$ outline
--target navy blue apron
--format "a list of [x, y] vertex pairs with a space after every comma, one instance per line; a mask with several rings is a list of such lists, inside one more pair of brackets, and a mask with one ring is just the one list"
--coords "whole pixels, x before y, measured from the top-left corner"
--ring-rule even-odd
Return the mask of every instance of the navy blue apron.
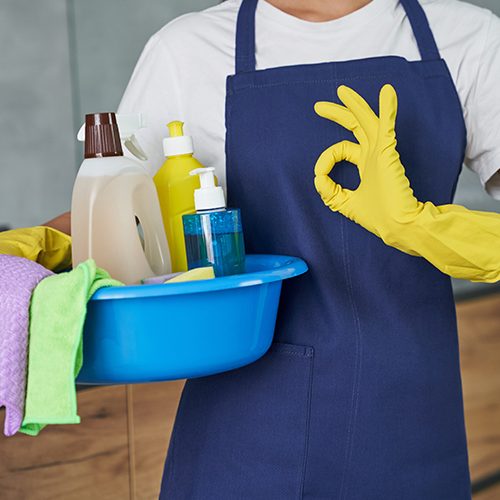
[[[361, 94], [378, 113], [378, 91], [388, 82], [397, 89], [400, 104], [397, 122], [398, 149], [417, 197], [438, 204], [451, 203], [464, 156], [466, 133], [460, 102], [446, 63], [442, 60], [425, 15], [417, 0], [402, 0], [423, 60], [412, 62], [397, 56], [255, 70], [255, 0], [243, 0], [237, 21], [236, 74], [227, 78], [226, 121], [226, 149], [229, 204], [242, 209], [248, 253], [288, 254], [305, 258], [311, 272], [284, 285], [274, 343], [267, 356], [250, 366], [224, 374], [188, 381], [181, 399], [164, 475], [161, 498], [171, 500], [289, 500], [293, 499], [404, 500], [469, 500], [470, 492], [454, 302], [449, 278], [423, 259], [410, 256], [389, 247], [372, 234], [324, 206], [313, 185], [313, 167], [322, 150], [339, 141], [355, 139], [349, 131], [314, 114], [315, 101], [337, 101], [337, 86], [348, 85]], [[335, 167], [332, 176], [345, 187], [355, 188], [359, 180], [356, 168], [345, 162]]]

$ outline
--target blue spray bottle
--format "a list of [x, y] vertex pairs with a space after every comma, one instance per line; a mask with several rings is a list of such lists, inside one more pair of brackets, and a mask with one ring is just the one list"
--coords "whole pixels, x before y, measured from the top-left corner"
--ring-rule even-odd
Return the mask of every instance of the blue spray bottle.
[[216, 277], [238, 274], [244, 273], [245, 253], [240, 209], [226, 209], [226, 204], [223, 188], [215, 185], [214, 168], [200, 168], [190, 171], [190, 175], [200, 175], [200, 188], [194, 191], [196, 214], [183, 215], [183, 223], [188, 265], [189, 269], [201, 267], [213, 266]]

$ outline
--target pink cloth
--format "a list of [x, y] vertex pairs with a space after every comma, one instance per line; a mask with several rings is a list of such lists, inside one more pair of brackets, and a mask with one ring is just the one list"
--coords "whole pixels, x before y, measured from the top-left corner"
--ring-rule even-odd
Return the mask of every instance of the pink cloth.
[[16, 433], [19, 429], [23, 420], [27, 363], [27, 354], [29, 319], [29, 309], [32, 292], [40, 281], [53, 273], [36, 263], [23, 258], [7, 255], [0, 255], [0, 407], [5, 405], [6, 411], [4, 426], [4, 435], [10, 436]]

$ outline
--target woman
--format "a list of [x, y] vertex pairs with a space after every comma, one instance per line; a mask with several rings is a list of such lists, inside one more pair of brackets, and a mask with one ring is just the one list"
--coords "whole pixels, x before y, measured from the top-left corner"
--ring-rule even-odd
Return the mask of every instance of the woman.
[[[284, 287], [274, 343], [266, 357], [246, 368], [217, 376], [188, 381], [181, 399], [164, 475], [161, 499], [414, 499], [457, 500], [470, 498], [470, 493], [453, 296], [449, 278], [425, 260], [399, 252], [344, 217], [326, 210], [312, 183], [312, 167], [321, 152], [338, 141], [353, 140], [352, 132], [313, 113], [316, 101], [336, 101], [337, 88], [345, 84], [360, 93], [376, 111], [381, 86], [391, 84], [399, 93], [398, 150], [417, 198], [440, 206], [451, 201], [464, 157], [492, 194], [500, 195], [499, 91], [496, 76], [500, 74], [500, 21], [489, 12], [452, 0], [339, 0], [330, 2], [297, 0], [229, 0], [209, 10], [179, 18], [158, 32], [146, 46], [122, 101], [120, 112], [144, 112], [150, 125], [139, 138], [149, 155], [152, 171], [162, 163], [161, 142], [168, 120], [183, 118], [196, 141], [197, 155], [204, 164], [216, 167], [219, 178], [227, 185], [230, 204], [242, 208], [248, 253], [285, 253], [305, 258], [311, 272]], [[333, 178], [345, 188], [354, 189], [358, 182], [356, 170], [344, 162], [334, 167]]]

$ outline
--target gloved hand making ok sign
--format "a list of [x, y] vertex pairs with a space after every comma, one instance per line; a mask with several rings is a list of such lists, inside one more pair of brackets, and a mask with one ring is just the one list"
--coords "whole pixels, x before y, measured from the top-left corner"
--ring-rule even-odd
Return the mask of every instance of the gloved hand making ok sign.
[[[344, 106], [327, 102], [316, 102], [315, 111], [321, 116], [331, 120], [353, 132], [358, 143], [344, 141], [333, 145], [322, 153], [315, 166], [315, 185], [324, 202], [331, 210], [339, 212], [381, 238], [385, 243], [411, 255], [424, 257], [445, 273], [455, 277], [477, 281], [492, 282], [500, 280], [500, 214], [472, 211], [457, 205], [436, 206], [430, 202], [423, 203], [415, 197], [396, 148], [397, 143], [395, 129], [398, 102], [395, 89], [390, 85], [385, 85], [380, 92], [379, 117], [375, 114], [366, 101], [352, 89], [341, 85], [338, 90], [338, 95]], [[337, 163], [344, 160], [354, 163], [359, 168], [360, 184], [356, 190], [348, 190], [333, 181], [328, 175]]]
[[[423, 207], [414, 196], [396, 148], [395, 124], [397, 109], [397, 97], [393, 86], [385, 85], [380, 92], [380, 118], [375, 114], [363, 98], [353, 90], [344, 86], [339, 87], [338, 96], [345, 106], [327, 102], [317, 102], [314, 110], [321, 116], [329, 119], [352, 131], [359, 144], [347, 141], [335, 144], [323, 152], [316, 163], [315, 172], [315, 185], [323, 200], [333, 211], [338, 211], [383, 239], [387, 244], [396, 224], [412, 221]], [[361, 183], [355, 191], [345, 189], [327, 177], [334, 165], [342, 160], [346, 160], [358, 166]]]

